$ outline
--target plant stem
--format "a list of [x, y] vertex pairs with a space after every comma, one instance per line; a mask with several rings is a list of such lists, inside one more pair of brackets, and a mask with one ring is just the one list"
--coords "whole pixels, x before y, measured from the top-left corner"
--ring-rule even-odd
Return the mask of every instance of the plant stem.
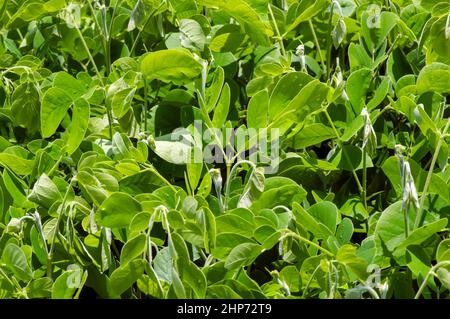
[[229, 162], [227, 162], [226, 165], [226, 180], [228, 181], [230, 176], [231, 168], [232, 164]]
[[324, 112], [335, 134], [339, 141], [340, 139], [341, 138], [339, 133], [334, 124], [334, 123], [329, 114], [326, 107], [324, 107]]
[[102, 28], [99, 22], [98, 21], [96, 14], [91, 2], [93, 1], [90, 0], [86, 0], [86, 1], [88, 4], [92, 13], [94, 22], [99, 30], [99, 31], [103, 29]]
[[316, 273], [320, 268], [320, 263], [314, 270], [311, 275], [304, 289], [303, 290], [302, 296], [305, 297], [306, 294], [313, 279]]
[[366, 212], [367, 210], [367, 171], [366, 154], [366, 150], [364, 146], [363, 151], [363, 166], [362, 189], [362, 198]]
[[92, 64], [97, 75], [102, 85], [103, 87], [104, 85], [103, 80], [101, 75], [97, 67], [92, 55], [81, 31], [79, 28], [76, 28], [85, 50], [91, 63]]
[[158, 7], [149, 14], [141, 30], [140, 28], [139, 31], [136, 37], [133, 42], [132, 46], [129, 52], [129, 56], [132, 56], [133, 54], [138, 41], [144, 29], [146, 29], [147, 26], [150, 21], [150, 20], [159, 9], [164, 5], [164, 1], [162, 1]]
[[[250, 161], [246, 160], [242, 160], [238, 162], [232, 167], [230, 174], [227, 174], [227, 178], [226, 182], [225, 191], [224, 210], [227, 210], [228, 208], [228, 203], [230, 190], [231, 182], [232, 178], [235, 174], [237, 167], [244, 163], [246, 163], [252, 167], [253, 171], [256, 167], [254, 163]], [[232, 164], [228, 163], [227, 162], [227, 166]]]
[[443, 139], [442, 134], [446, 133], [449, 127], [450, 123], [450, 119], [448, 119], [446, 124], [442, 132], [439, 133], [439, 139], [435, 150], [433, 156], [432, 161], [430, 165], [428, 173], [423, 190], [421, 196], [419, 207], [419, 209], [417, 213], [414, 225], [414, 229], [419, 228], [423, 221], [423, 215], [425, 200], [431, 180], [433, 173], [434, 167], [436, 162], [442, 145]]
[[[52, 176], [57, 168], [59, 167], [59, 165], [61, 162], [63, 158], [63, 154], [62, 154], [55, 163], [49, 171], [47, 175], [48, 177], [52, 177]], [[66, 147], [65, 145], [63, 148], [64, 152], [66, 148]]]
[[328, 23], [327, 42], [326, 40], [327, 52], [327, 56], [326, 71], [327, 83], [330, 79], [331, 71], [331, 43], [332, 45], [331, 36], [332, 26], [332, 22], [334, 11], [334, 2], [331, 3], [330, 15]]
[[269, 3], [268, 6], [269, 13], [274, 25], [277, 40], [280, 46], [280, 49], [283, 56], [286, 57], [286, 52], [283, 41], [283, 37], [281, 35], [275, 18], [271, 7], [271, 3]]
[[147, 128], [148, 104], [148, 95], [147, 80], [144, 78], [144, 114], [144, 131], [147, 132]]
[[111, 60], [110, 43], [110, 39], [108, 38], [105, 42], [105, 51], [106, 69], [106, 73], [107, 77], [110, 73], [111, 69]]
[[311, 20], [308, 20], [309, 26], [313, 36], [314, 42], [316, 46], [318, 52], [322, 67], [322, 70], [323, 74], [327, 74], [327, 65], [326, 65], [324, 60], [319, 42], [316, 34], [314, 28], [314, 26]]
[[[363, 188], [355, 171], [356, 170], [352, 170], [352, 174], [357, 184], [358, 189], [362, 197], [363, 192]], [[347, 153], [343, 151], [342, 152], [345, 158], [345, 160], [351, 163], [351, 161]]]
[[429, 275], [434, 275], [436, 270], [441, 267], [450, 265], [450, 261], [445, 260], [447, 261], [442, 261], [433, 266], [428, 272], [424, 279], [415, 296], [414, 299], [418, 299], [422, 293], [427, 283], [428, 279], [431, 276]]
[[405, 238], [409, 237], [409, 227], [410, 229], [409, 222], [409, 204], [408, 206], [403, 212], [404, 216], [405, 230]]
[[76, 179], [72, 178], [71, 181], [68, 186], [61, 204], [60, 209], [56, 223], [54, 232], [52, 235], [50, 246], [50, 249], [48, 253], [47, 266], [47, 277], [51, 278], [52, 274], [52, 266], [54, 247], [56, 235], [57, 235], [59, 226], [60, 223], [65, 210], [65, 206], [69, 192], [70, 191], [75, 180]]
[[107, 106], [107, 114], [108, 118], [109, 130], [110, 139], [112, 140], [113, 136], [113, 130], [112, 125], [113, 121], [113, 117], [111, 108]]
[[[323, 108], [323, 112], [324, 112], [327, 118], [327, 119], [332, 127], [338, 140], [341, 138], [339, 133], [334, 125], [334, 124], [326, 108]], [[358, 189], [361, 195], [363, 194], [363, 188], [361, 184], [357, 175], [353, 169], [352, 171], [352, 175], [353, 175], [358, 187]], [[347, 153], [343, 152], [345, 159], [349, 162], [351, 162], [349, 158]]]
[[22, 292], [22, 287], [19, 285], [18, 285], [16, 281], [13, 282], [9, 276], [5, 273], [0, 264], [0, 275], [2, 275], [8, 282], [11, 286], [15, 286], [18, 291], [21, 292]]
[[[289, 237], [289, 236], [304, 242], [316, 248], [324, 253], [329, 256], [334, 257], [334, 254], [328, 250], [313, 242], [289, 230], [284, 236], [285, 237]], [[281, 242], [281, 239], [280, 240]]]
[[151, 171], [153, 173], [175, 192], [176, 192], [176, 188], [163, 176], [155, 169], [152, 165], [144, 164], [148, 169], [148, 171]]

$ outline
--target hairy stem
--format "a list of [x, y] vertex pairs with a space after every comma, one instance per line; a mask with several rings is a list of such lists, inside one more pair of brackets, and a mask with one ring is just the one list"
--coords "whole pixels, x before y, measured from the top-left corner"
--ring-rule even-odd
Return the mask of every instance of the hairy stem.
[[[253, 170], [257, 167], [255, 165], [253, 162], [246, 160], [241, 160], [232, 167], [231, 171], [227, 176], [226, 184], [225, 189], [224, 209], [225, 210], [229, 209], [228, 208], [228, 204], [229, 196], [230, 191], [231, 181], [236, 172], [237, 168], [242, 164], [246, 163], [246, 164], [250, 165]], [[232, 164], [228, 163], [227, 162], [227, 166]]]
[[438, 263], [431, 268], [426, 275], [414, 298], [414, 299], [418, 299], [421, 295], [423, 291], [427, 284], [427, 282], [429, 278], [431, 275], [435, 275], [435, 271], [439, 268], [441, 267], [450, 265], [450, 261], [442, 261]]
[[[414, 225], [414, 229], [419, 228], [423, 221], [423, 217], [424, 207], [426, 197], [433, 173], [434, 167], [438, 157], [442, 144], [443, 140], [442, 133], [440, 133], [439, 139], [435, 150], [433, 156], [429, 169], [423, 190], [421, 196], [419, 207], [419, 209], [417, 213]], [[446, 133], [449, 127], [450, 123], [450, 119], [448, 119], [446, 124], [443, 130], [443, 133]]]
[[322, 67], [322, 70], [323, 74], [327, 74], [327, 69], [329, 68], [325, 63], [322, 53], [321, 49], [316, 33], [314, 29], [314, 26], [311, 20], [308, 20], [309, 26], [313, 36], [314, 42], [318, 52]]
[[275, 18], [271, 7], [271, 3], [269, 3], [268, 6], [269, 13], [274, 25], [275, 30], [276, 34], [276, 38], [280, 46], [280, 49], [283, 56], [286, 57], [286, 52], [283, 41], [283, 37], [281, 35]]
[[292, 237], [303, 242], [312, 246], [329, 256], [334, 257], [334, 254], [328, 250], [315, 243], [304, 237], [297, 234], [289, 230], [282, 238], [291, 237]]
[[77, 31], [82, 42], [83, 46], [94, 69], [103, 87], [103, 85], [104, 85], [102, 77], [99, 71], [91, 53], [88, 46], [80, 29], [78, 28], [76, 28]]
[[367, 211], [367, 171], [366, 154], [366, 150], [367, 149], [363, 148], [363, 168], [362, 187], [362, 198], [364, 205], [364, 206]]
[[50, 249], [48, 253], [47, 266], [47, 277], [51, 278], [52, 274], [53, 261], [55, 240], [59, 230], [59, 225], [61, 221], [63, 215], [65, 211], [65, 207], [68, 195], [72, 187], [75, 180], [73, 177], [72, 179], [68, 186], [66, 191], [62, 202], [60, 206], [59, 212], [55, 227], [54, 233], [53, 233], [51, 238]]

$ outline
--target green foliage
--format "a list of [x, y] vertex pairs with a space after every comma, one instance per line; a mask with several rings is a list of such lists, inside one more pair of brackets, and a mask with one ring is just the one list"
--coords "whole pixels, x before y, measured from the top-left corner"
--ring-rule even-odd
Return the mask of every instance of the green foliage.
[[[106, 1], [100, 6], [94, 1], [16, 1], [0, 1], [0, 228], [0, 298], [80, 298], [93, 295], [106, 298], [450, 298], [450, 188], [449, 147], [450, 43], [449, 6], [446, 1], [262, 0], [148, 0]], [[274, 145], [278, 147], [254, 161], [251, 156]], [[276, 168], [269, 171], [266, 159], [277, 159]]]

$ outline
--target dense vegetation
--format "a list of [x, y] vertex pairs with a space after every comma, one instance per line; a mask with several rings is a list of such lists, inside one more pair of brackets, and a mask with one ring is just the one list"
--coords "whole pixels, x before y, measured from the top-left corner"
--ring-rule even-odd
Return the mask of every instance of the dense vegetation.
[[449, 227], [450, 201], [449, 135], [450, 53], [450, 2], [443, 0], [89, 0], [0, 0], [0, 298], [450, 298], [450, 248]]

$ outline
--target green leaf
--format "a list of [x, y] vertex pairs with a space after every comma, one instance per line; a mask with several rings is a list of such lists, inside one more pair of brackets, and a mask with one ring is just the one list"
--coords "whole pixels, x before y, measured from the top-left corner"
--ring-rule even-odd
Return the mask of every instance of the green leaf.
[[[350, 171], [359, 170], [363, 168], [363, 154], [362, 150], [358, 147], [353, 145], [344, 145], [339, 151], [334, 154], [331, 159], [331, 163], [344, 170]], [[368, 154], [366, 152], [366, 167], [373, 167], [373, 164]]]
[[188, 145], [184, 142], [170, 141], [158, 140], [160, 141], [155, 141], [154, 146], [154, 150], [157, 155], [166, 161], [170, 163], [179, 165], [189, 163], [191, 156], [192, 146]]
[[406, 248], [411, 245], [419, 245], [431, 236], [436, 233], [444, 230], [448, 222], [447, 218], [442, 218], [442, 219], [432, 222], [426, 224], [418, 228], [411, 232], [407, 238], [398, 246], [396, 248], [394, 255], [403, 255]]
[[146, 273], [150, 275], [145, 274], [138, 280], [137, 284], [140, 290], [142, 291], [146, 294], [156, 298], [162, 298], [164, 297], [164, 293], [162, 289], [158, 283], [159, 279], [154, 271], [151, 267], [146, 267]]
[[333, 44], [335, 48], [338, 48], [339, 46], [345, 38], [347, 31], [346, 25], [344, 19], [340, 18], [335, 26], [332, 31], [331, 36], [332, 34]]
[[253, 224], [241, 217], [237, 215], [233, 214], [226, 214], [216, 218], [216, 227], [222, 232], [228, 232], [245, 236], [251, 238], [253, 231]]
[[347, 243], [351, 240], [353, 233], [354, 229], [352, 221], [348, 218], [344, 218], [340, 223], [337, 229], [336, 234], [336, 238], [341, 245], [343, 245]]
[[225, 73], [223, 67], [219, 67], [212, 73], [212, 77], [211, 84], [206, 88], [205, 97], [205, 104], [207, 109], [207, 113], [210, 113], [216, 106], [219, 100], [225, 82]]
[[67, 282], [69, 281], [69, 277], [73, 275], [73, 273], [69, 272], [63, 272], [55, 281], [53, 285], [51, 295], [52, 293], [52, 299], [72, 299], [73, 295], [75, 292], [77, 288], [75, 287], [68, 287]]
[[172, 275], [171, 276], [172, 280], [172, 284], [169, 291], [169, 295], [170, 297], [173, 290], [174, 296], [173, 298], [186, 299], [187, 297], [186, 290], [175, 268], [172, 268], [171, 271]]
[[146, 244], [147, 238], [144, 234], [140, 234], [126, 242], [122, 249], [120, 257], [120, 262], [122, 266], [127, 264], [129, 262], [141, 255], [144, 251], [146, 247], [147, 243]]
[[127, 27], [127, 31], [129, 32], [133, 31], [137, 26], [141, 29], [144, 22], [147, 17], [148, 11], [146, 7], [146, 6], [142, 0], [138, 0], [132, 9], [130, 19]]
[[[383, 163], [382, 167], [383, 173], [387, 176], [393, 187], [399, 199], [402, 195], [402, 191], [400, 171], [400, 163], [398, 157], [392, 156]], [[437, 194], [448, 203], [450, 200], [450, 194], [447, 185], [443, 179], [437, 174], [432, 174], [428, 190], [428, 193], [433, 194]], [[418, 163], [411, 159], [410, 158], [409, 162], [411, 169], [412, 176], [414, 176], [414, 181], [418, 192], [422, 192], [428, 173], [428, 171], [423, 170]]]
[[418, 105], [414, 110], [414, 116], [423, 134], [428, 137], [431, 134], [437, 134], [438, 130], [434, 121], [429, 117], [427, 113], [421, 105]]
[[[179, 19], [190, 17], [195, 14], [196, 14], [198, 10], [196, 2], [193, 0], [169, 0], [170, 3], [173, 7]], [[159, 2], [156, 3], [159, 4]]]
[[276, 229], [272, 227], [267, 225], [263, 225], [263, 226], [257, 228], [254, 233], [254, 236], [257, 241], [261, 243], [261, 245], [264, 249], [269, 250], [276, 245], [279, 241], [282, 234], [282, 232], [281, 231], [277, 231]]
[[55, 12], [59, 10], [64, 7], [66, 1], [60, 0], [51, 0], [44, 3], [40, 1], [27, 1], [21, 2], [21, 5], [8, 20], [6, 27], [13, 29], [22, 26], [23, 21], [31, 21], [37, 19], [46, 14]]
[[439, 93], [450, 94], [450, 85], [449, 87], [450, 79], [450, 66], [442, 63], [434, 62], [430, 64], [425, 66], [420, 72], [416, 82], [417, 92], [420, 94], [427, 92], [434, 92]]
[[[308, 83], [298, 91], [294, 98], [284, 105], [278, 105], [274, 103], [272, 97], [271, 98], [269, 106], [269, 120], [272, 120], [271, 126], [280, 128], [280, 132], [281, 134], [294, 123], [300, 123], [305, 120], [305, 118], [315, 111], [318, 110], [324, 100], [326, 99], [329, 89], [327, 85], [317, 80], [313, 80]], [[291, 85], [293, 84], [288, 84], [291, 88], [292, 91], [298, 89]]]
[[297, 10], [300, 13], [290, 25], [287, 29], [285, 33], [287, 33], [293, 30], [301, 23], [311, 19], [319, 13], [324, 11], [328, 4], [327, 0], [315, 0], [310, 1], [303, 1], [299, 3]]
[[290, 292], [299, 292], [301, 288], [301, 278], [299, 270], [294, 266], [290, 265], [285, 267], [281, 270], [279, 275], [281, 280], [286, 283], [289, 288]]
[[348, 53], [350, 65], [351, 70], [353, 70], [361, 68], [367, 68], [371, 69], [373, 64], [372, 60], [362, 45], [353, 43], [351, 43], [348, 49]]
[[282, 77], [277, 83], [270, 97], [269, 108], [269, 118], [272, 119], [278, 115], [282, 113], [283, 108], [293, 100], [306, 85], [315, 79], [303, 72], [290, 72]]
[[200, 180], [203, 169], [203, 163], [197, 163], [193, 160], [192, 160], [187, 163], [186, 167], [189, 184], [190, 187], [193, 193], [196, 189]]
[[207, 298], [216, 299], [242, 299], [242, 297], [234, 291], [229, 286], [221, 284], [217, 284], [209, 286], [208, 285], [207, 292]]
[[365, 105], [366, 93], [367, 95], [372, 78], [372, 70], [364, 68], [353, 72], [352, 72], [347, 81], [346, 87], [347, 89], [346, 91], [354, 110], [355, 114], [359, 115]]
[[244, 188], [242, 195], [241, 195], [237, 204], [237, 207], [249, 208], [255, 200], [259, 198], [264, 190], [264, 180], [265, 182], [264, 168], [260, 167], [256, 167], [250, 174], [249, 179]]
[[234, 24], [226, 24], [219, 29], [214, 35], [213, 39], [210, 42], [209, 47], [211, 51], [223, 53], [228, 52], [234, 52], [238, 51], [243, 42], [246, 38], [246, 36], [241, 30], [239, 26]]
[[214, 249], [216, 245], [216, 241], [217, 227], [215, 217], [211, 211], [211, 210], [207, 208], [203, 208], [204, 214], [205, 223], [204, 224], [204, 240], [206, 251], [209, 253]]
[[190, 19], [181, 19], [180, 23], [181, 45], [184, 47], [189, 49], [203, 51], [206, 43], [206, 38], [200, 25], [197, 21]]
[[131, 221], [135, 215], [142, 211], [140, 203], [134, 199], [129, 195], [125, 193], [114, 193], [104, 201], [95, 214], [95, 220], [98, 225], [113, 228], [129, 227]]
[[65, 90], [58, 88], [54, 87], [47, 90], [44, 95], [42, 100], [41, 111], [41, 132], [43, 137], [47, 138], [54, 134], [67, 112], [73, 101], [69, 94], [65, 92]]
[[229, 255], [226, 259], [225, 263], [225, 267], [230, 270], [246, 266], [253, 262], [256, 257], [262, 252], [262, 248], [260, 245], [252, 243], [243, 243], [233, 248]]
[[225, 124], [228, 114], [229, 110], [231, 93], [230, 94], [230, 89], [229, 84], [225, 83], [219, 100], [214, 110], [213, 120], [212, 121], [214, 127], [217, 128], [221, 128]]
[[55, 77], [53, 81], [53, 86], [60, 89], [65, 91], [74, 101], [79, 98], [86, 92], [86, 88], [80, 80], [76, 79], [72, 76], [66, 72], [58, 72]]
[[[377, 223], [375, 228], [374, 235], [376, 245], [377, 253], [383, 255], [382, 250], [382, 242], [385, 247], [391, 252], [403, 242], [405, 238], [405, 228], [404, 215], [401, 210], [402, 202], [398, 201], [385, 209], [382, 213]], [[414, 223], [414, 217], [411, 213], [409, 217], [410, 225]]]
[[34, 280], [28, 284], [26, 288], [28, 297], [33, 299], [40, 298], [50, 298], [51, 296], [52, 287], [53, 283], [51, 279], [49, 278], [39, 278], [35, 280]]
[[0, 0], [0, 22], [3, 17], [3, 15], [6, 10], [7, 5], [8, 1], [6, 0]]
[[389, 85], [390, 81], [389, 82], [389, 77], [385, 77], [377, 88], [373, 97], [368, 103], [366, 108], [370, 111], [372, 110], [382, 103], [382, 102], [385, 98], [387, 94], [389, 89]]
[[333, 129], [320, 123], [313, 123], [315, 124], [306, 125], [299, 133], [295, 135], [294, 140], [294, 146], [296, 149], [300, 149], [315, 145], [332, 138], [336, 136]]
[[252, 97], [248, 105], [247, 112], [247, 128], [264, 128], [267, 126], [268, 122], [269, 95], [267, 90], [261, 90]]
[[231, 251], [233, 249], [240, 244], [247, 243], [254, 243], [249, 237], [232, 233], [219, 232], [216, 238], [216, 247], [213, 249], [212, 254], [215, 258], [222, 260], [226, 259]]
[[395, 26], [400, 19], [398, 15], [392, 12], [382, 11], [384, 12], [371, 12], [368, 10], [364, 11], [361, 17], [362, 33], [364, 40], [368, 47], [370, 52], [375, 52], [383, 43], [386, 39], [390, 32]]
[[141, 72], [150, 80], [157, 79], [166, 82], [170, 82], [172, 81], [177, 83], [189, 81], [199, 76], [202, 70], [202, 66], [192, 55], [189, 51], [180, 49], [167, 49], [169, 50], [164, 50], [153, 52], [146, 54], [141, 63]]
[[2, 254], [2, 261], [14, 275], [18, 279], [22, 281], [27, 282], [32, 279], [32, 271], [29, 265], [25, 254], [20, 247], [12, 243], [8, 243], [5, 247]]
[[78, 265], [69, 270], [62, 273], [55, 281], [53, 285], [51, 295], [53, 299], [78, 299], [78, 294], [73, 295], [77, 290], [82, 288], [87, 278], [87, 271], [83, 271]]
[[264, 21], [260, 14], [257, 13], [254, 8], [247, 1], [241, 0], [198, 0], [199, 4], [215, 9], [219, 9], [225, 12], [237, 20], [246, 33], [252, 38], [252, 40], [262, 45], [269, 45], [269, 37], [274, 33]]
[[440, 267], [436, 272], [437, 276], [441, 282], [446, 288], [450, 290], [450, 273], [447, 269]]
[[48, 253], [45, 247], [44, 241], [41, 235], [38, 231], [35, 225], [33, 225], [33, 226], [30, 233], [31, 247], [32, 245], [33, 252], [37, 257], [41, 264], [46, 264], [48, 260]]
[[339, 249], [336, 255], [336, 260], [343, 264], [347, 267], [354, 273], [355, 273], [360, 280], [365, 280], [367, 277], [367, 269], [368, 263], [362, 258], [357, 256], [356, 253], [357, 249], [355, 245], [346, 244]]
[[319, 221], [301, 206], [297, 203], [293, 203], [293, 212], [296, 217], [296, 222], [308, 231], [309, 231], [318, 239], [322, 239], [326, 240], [328, 237], [333, 235], [330, 229]]
[[139, 279], [140, 279], [144, 272], [145, 266], [145, 260], [138, 259], [129, 262], [128, 264], [122, 265], [113, 272], [110, 277], [111, 286], [115, 293], [120, 294], [124, 293], [128, 289]]
[[80, 145], [84, 138], [87, 131], [89, 122], [90, 114], [90, 106], [88, 102], [83, 98], [75, 100], [73, 107], [72, 121], [71, 125], [67, 128], [66, 132], [67, 138], [67, 153], [70, 155], [74, 153]]
[[358, 114], [358, 116], [354, 118], [350, 124], [345, 127], [345, 130], [341, 138], [342, 141], [347, 142], [357, 134], [361, 129], [364, 125], [364, 120], [362, 116]]
[[436, 258], [437, 262], [446, 261], [450, 261], [450, 238], [449, 238], [442, 240], [439, 244], [436, 253]]
[[253, 201], [251, 208], [252, 211], [257, 212], [265, 208], [272, 208], [276, 206], [281, 205], [289, 206], [295, 201], [299, 202], [303, 201], [306, 197], [307, 193], [301, 186], [297, 184], [292, 180], [288, 178], [282, 177], [272, 177], [265, 180], [264, 191], [259, 197], [259, 198]]
[[313, 205], [308, 209], [308, 213], [315, 218], [329, 229], [332, 234], [335, 232], [339, 215], [338, 208], [331, 202], [327, 201], [323, 201]]
[[35, 132], [39, 131], [40, 125], [39, 127], [40, 107], [39, 94], [34, 84], [30, 82], [25, 83], [21, 84], [14, 90], [12, 97], [12, 101], [11, 110], [13, 117], [15, 125], [22, 126], [26, 128], [31, 132]]
[[39, 178], [33, 187], [33, 189], [30, 195], [28, 195], [28, 199], [33, 202], [43, 207], [48, 209], [56, 202], [63, 199], [57, 187], [53, 181], [44, 173]]
[[111, 105], [114, 115], [119, 119], [124, 117], [130, 109], [136, 90], [136, 88], [131, 87], [120, 90], [114, 94], [111, 101]]
[[[405, 257], [407, 265], [410, 270], [415, 277], [423, 279], [429, 271], [431, 267], [432, 262], [431, 261], [431, 257], [427, 251], [422, 246], [416, 245], [410, 245], [405, 252]], [[431, 284], [433, 284], [433, 281], [430, 277], [429, 282]]]
[[34, 160], [29, 160], [16, 156], [16, 155], [3, 152], [1, 152], [0, 155], [0, 166], [6, 167], [11, 169], [15, 174], [20, 175], [28, 175], [32, 173]]
[[186, 261], [184, 262], [180, 262], [178, 267], [180, 274], [181, 279], [185, 287], [190, 287], [192, 290], [195, 297], [200, 299], [205, 298], [207, 287], [207, 281], [205, 276], [196, 264], [190, 261]]
[[190, 261], [190, 258], [187, 246], [184, 240], [180, 234], [176, 233], [172, 233], [169, 240], [168, 241], [168, 245], [171, 257], [181, 262], [186, 262]]

